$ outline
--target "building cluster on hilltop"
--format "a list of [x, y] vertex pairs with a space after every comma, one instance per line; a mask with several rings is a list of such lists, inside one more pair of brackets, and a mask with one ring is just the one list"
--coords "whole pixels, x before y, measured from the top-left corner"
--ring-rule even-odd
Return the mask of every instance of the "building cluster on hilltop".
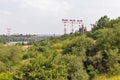
[[84, 33], [87, 31], [87, 30], [86, 26], [85, 28], [83, 24], [82, 27], [79, 28], [79, 32]]
[[66, 30], [67, 23], [69, 25], [70, 23], [71, 27], [71, 34], [74, 33], [74, 24], [75, 26], [77, 24], [79, 27], [80, 28], [76, 31], [75, 32], [84, 33], [88, 30], [86, 29], [88, 28], [84, 27], [83, 22], [83, 20], [80, 20], [76, 19], [78, 20], [74, 19], [62, 19], [62, 23], [64, 24], [64, 34], [67, 34], [67, 28]]

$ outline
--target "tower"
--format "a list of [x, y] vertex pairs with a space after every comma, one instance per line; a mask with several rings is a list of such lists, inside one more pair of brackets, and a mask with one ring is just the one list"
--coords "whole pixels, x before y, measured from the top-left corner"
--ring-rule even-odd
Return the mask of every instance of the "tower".
[[71, 27], [71, 33], [75, 32], [74, 31], [74, 28], [73, 28], [76, 21], [75, 19], [70, 19]]
[[68, 19], [62, 19], [62, 23], [64, 24], [64, 34], [67, 34], [66, 25], [68, 23]]
[[[86, 29], [83, 24], [83, 20], [70, 19], [62, 19], [62, 23], [64, 24], [64, 34], [67, 34], [67, 30], [66, 27], [70, 25], [70, 27], [71, 25], [71, 32], [69, 33], [74, 33], [74, 26], [76, 26], [76, 23], [79, 27], [79, 32], [80, 32], [84, 33], [86, 30]], [[78, 30], [75, 31], [78, 32]], [[68, 24], [69, 24], [69, 25], [65, 25]]]

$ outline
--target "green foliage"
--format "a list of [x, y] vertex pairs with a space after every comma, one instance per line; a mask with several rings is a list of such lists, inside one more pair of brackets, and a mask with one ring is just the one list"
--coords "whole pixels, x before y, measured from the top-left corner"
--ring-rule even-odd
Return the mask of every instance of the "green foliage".
[[[22, 45], [18, 45], [8, 46], [0, 45], [0, 80], [51, 80], [99, 80], [103, 80], [107, 78], [105, 77], [100, 78], [102, 77], [100, 76], [105, 74], [109, 77], [120, 75], [120, 17], [116, 19], [111, 20], [106, 16], [102, 16], [96, 23], [96, 24], [92, 30], [84, 34], [79, 33], [67, 34], [60, 37], [45, 39], [40, 41], [34, 42], [32, 42], [32, 46], [26, 50], [22, 50]], [[0, 43], [5, 43], [4, 39], [0, 39]]]
[[86, 68], [90, 71], [89, 74], [91, 79], [97, 76], [98, 73], [99, 75], [99, 71], [98, 70], [93, 67], [95, 66], [90, 65]]
[[[119, 71], [120, 65], [120, 59], [119, 55], [120, 51], [120, 30], [119, 32], [120, 28], [120, 18], [118, 18], [114, 20], [109, 20], [109, 18], [105, 17], [103, 17], [99, 20], [98, 21], [96, 25], [98, 25], [94, 28], [92, 33], [87, 33], [87, 36], [92, 37], [95, 41], [95, 48], [92, 49], [92, 51], [89, 51], [90, 53], [94, 51], [95, 54], [93, 55], [88, 55], [87, 59], [85, 63], [85, 64], [87, 68], [86, 68], [88, 72], [90, 75], [90, 77], [92, 77], [91, 74], [92, 72], [93, 77], [96, 75], [105, 73], [111, 75], [120, 75]], [[97, 70], [97, 74], [96, 72]]]
[[22, 49], [21, 51], [20, 47], [16, 46], [6, 46], [0, 45], [0, 63], [1, 67], [0, 68], [0, 72], [5, 71], [12, 71], [12, 67], [18, 64], [21, 59], [21, 53]]
[[8, 41], [7, 40], [5, 36], [0, 36], [0, 43], [4, 44]]
[[81, 37], [77, 37], [72, 40], [71, 41], [71, 42], [66, 45], [66, 43], [63, 49], [63, 54], [73, 54], [83, 56], [85, 56], [85, 52], [90, 49], [94, 46], [94, 42], [93, 39], [89, 38], [88, 38], [85, 36], [79, 36]]
[[22, 73], [24, 73], [22, 76], [22, 80], [66, 80], [67, 76], [67, 71], [66, 66], [61, 60], [61, 55], [57, 55], [53, 53], [54, 54], [49, 55], [49, 57], [44, 56], [43, 54], [39, 54], [36, 58], [30, 59], [30, 62], [27, 64], [23, 64], [23, 66], [21, 66], [20, 71], [21, 69]]
[[89, 76], [86, 71], [84, 67], [84, 65], [82, 61], [82, 58], [79, 57], [75, 55], [71, 55], [67, 54], [68, 55], [64, 55], [62, 60], [66, 63], [67, 67], [67, 71], [68, 75], [67, 77], [68, 79], [66, 80], [88, 80], [89, 78]]
[[106, 28], [110, 27], [110, 20], [106, 15], [102, 17], [96, 22], [96, 24], [93, 29], [93, 31], [104, 28], [105, 26]]
[[4, 73], [0, 73], [0, 80], [14, 80], [13, 77], [13, 75], [9, 72], [2, 72]]
[[114, 49], [114, 50], [109, 49], [108, 51], [105, 51], [104, 56], [105, 54], [105, 59], [106, 65], [108, 68], [108, 73], [114, 75], [119, 75], [120, 73], [119, 69], [120, 71], [120, 62], [119, 64], [120, 58], [120, 53], [118, 53], [118, 49]]

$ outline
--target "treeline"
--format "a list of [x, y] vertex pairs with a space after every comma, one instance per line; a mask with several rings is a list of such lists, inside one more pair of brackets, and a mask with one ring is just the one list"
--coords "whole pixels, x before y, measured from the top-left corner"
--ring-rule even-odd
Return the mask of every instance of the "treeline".
[[[51, 80], [104, 80], [101, 76], [107, 77], [118, 76], [120, 75], [120, 18], [110, 20], [107, 16], [103, 16], [97, 21], [92, 30], [83, 34], [77, 32], [73, 34], [69, 34], [56, 38], [52, 38], [46, 39], [39, 41], [34, 42], [32, 46], [28, 49], [24, 51], [22, 50], [22, 46], [15, 46], [17, 45], [9, 46], [5, 46], [1, 45], [0, 48], [0, 80]], [[117, 79], [112, 79], [115, 80], [119, 80]]]
[[[20, 34], [16, 35], [0, 35], [0, 43], [5, 44], [9, 42], [20, 42], [18, 41], [24, 42], [25, 41], [30, 42], [36, 40], [34, 39], [38, 39], [38, 36], [36, 35], [27, 35]], [[39, 39], [40, 39], [40, 38], [39, 37]]]
[[45, 35], [47, 36], [35, 35], [29, 35], [31, 34], [25, 35], [21, 34], [17, 34], [15, 35], [0, 35], [0, 42], [1, 44], [5, 44], [9, 42], [24, 42], [22, 43], [27, 42], [29, 43], [27, 44], [30, 44], [36, 41], [41, 41], [39, 40], [45, 39], [51, 37], [53, 37], [53, 35], [51, 36], [47, 35], [49, 36]]

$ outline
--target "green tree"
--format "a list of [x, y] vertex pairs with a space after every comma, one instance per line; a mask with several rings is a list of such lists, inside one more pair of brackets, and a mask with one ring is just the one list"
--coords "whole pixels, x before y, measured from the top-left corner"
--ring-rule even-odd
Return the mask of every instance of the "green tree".
[[7, 71], [13, 71], [14, 68], [13, 67], [17, 65], [17, 63], [18, 65], [21, 60], [21, 53], [22, 51], [20, 47], [16, 46], [6, 46], [0, 45], [0, 66], [1, 64], [0, 68], [0, 72]]
[[89, 80], [89, 76], [86, 71], [81, 57], [77, 57], [76, 55], [72, 55], [66, 54], [68, 55], [64, 55], [62, 60], [66, 63], [67, 67], [67, 71], [68, 77], [67, 75], [67, 80]]
[[83, 57], [84, 60], [86, 58], [84, 58], [86, 55], [87, 50], [90, 50], [93, 46], [94, 48], [94, 40], [91, 38], [89, 38], [85, 36], [79, 36], [81, 37], [77, 37], [70, 41], [71, 42], [67, 44], [63, 44], [63, 54], [73, 54], [78, 55]]
[[102, 17], [101, 17], [96, 23], [93, 29], [92, 28], [93, 33], [94, 31], [100, 29], [104, 27], [110, 27], [110, 20], [106, 15]]
[[[39, 54], [36, 58], [32, 58], [28, 61], [30, 62], [26, 64], [23, 64], [20, 69], [22, 72], [17, 73], [20, 74], [19, 73], [21, 74], [20, 77], [18, 74], [18, 77], [16, 77], [17, 79], [28, 80], [66, 80], [67, 76], [67, 73], [66, 66], [61, 60], [61, 55], [58, 55], [54, 53], [50, 53], [52, 54], [48, 54], [50, 55], [48, 56], [47, 57], [42, 54]], [[21, 76], [21, 75], [22, 75], [22, 79]]]

